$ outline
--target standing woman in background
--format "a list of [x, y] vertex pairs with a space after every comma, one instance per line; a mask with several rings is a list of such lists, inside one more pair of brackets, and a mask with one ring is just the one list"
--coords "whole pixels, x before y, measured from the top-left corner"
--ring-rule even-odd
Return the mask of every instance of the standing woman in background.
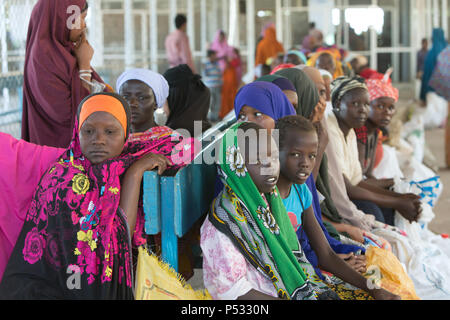
[[91, 67], [91, 62], [94, 52], [86, 38], [86, 25], [85, 21], [88, 6], [86, 0], [39, 0], [33, 9], [29, 25], [27, 40], [24, 73], [23, 98], [22, 133], [22, 139], [36, 144], [63, 148], [67, 148], [71, 140], [77, 107], [82, 100], [91, 93], [104, 91], [105, 85], [99, 76]]

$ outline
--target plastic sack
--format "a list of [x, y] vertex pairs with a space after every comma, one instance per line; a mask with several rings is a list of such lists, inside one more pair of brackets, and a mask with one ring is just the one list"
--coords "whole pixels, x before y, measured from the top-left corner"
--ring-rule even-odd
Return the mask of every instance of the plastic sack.
[[424, 157], [425, 149], [425, 119], [424, 111], [417, 108], [412, 115], [410, 120], [403, 125], [403, 129], [401, 134], [403, 139], [410, 144], [413, 149], [413, 157], [422, 163]]
[[207, 290], [193, 290], [191, 286], [185, 282], [186, 281], [167, 264], [160, 260], [157, 256], [149, 254], [145, 248], [141, 246], [139, 248], [136, 278], [135, 300], [213, 300]]
[[448, 112], [448, 102], [443, 98], [434, 92], [429, 92], [426, 97], [427, 101], [426, 111], [424, 116], [424, 120], [425, 128], [428, 129], [438, 128], [444, 124], [447, 118]]
[[372, 173], [375, 178], [380, 179], [403, 178], [403, 174], [398, 161], [396, 152], [395, 148], [387, 145], [383, 145], [383, 156], [378, 166], [374, 168]]
[[371, 246], [366, 252], [367, 273], [365, 275], [373, 286], [378, 286], [392, 293], [400, 296], [404, 300], [420, 300], [416, 293], [413, 282], [405, 271], [402, 265], [392, 252]]
[[441, 192], [440, 188], [441, 184], [439, 175], [422, 181], [415, 182], [417, 181], [411, 181], [410, 183], [412, 187], [415, 187], [421, 191], [417, 194], [421, 197], [422, 202], [426, 203], [432, 207], [434, 207], [439, 196]]

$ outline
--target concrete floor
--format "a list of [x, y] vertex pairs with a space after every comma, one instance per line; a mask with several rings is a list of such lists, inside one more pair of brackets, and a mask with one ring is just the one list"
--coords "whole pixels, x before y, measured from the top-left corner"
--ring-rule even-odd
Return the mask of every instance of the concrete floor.
[[436, 233], [443, 233], [450, 234], [450, 192], [450, 169], [446, 168], [445, 163], [445, 145], [444, 141], [445, 137], [445, 129], [434, 129], [426, 131], [426, 144], [436, 159], [440, 169], [438, 172], [444, 187], [443, 191], [434, 210], [436, 216], [429, 226], [430, 230]]

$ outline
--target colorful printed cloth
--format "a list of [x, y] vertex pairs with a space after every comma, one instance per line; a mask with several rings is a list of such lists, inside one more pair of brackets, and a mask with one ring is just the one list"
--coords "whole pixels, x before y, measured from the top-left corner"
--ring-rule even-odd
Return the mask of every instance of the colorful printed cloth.
[[170, 136], [157, 135], [144, 141], [127, 141], [121, 154], [116, 158], [94, 165], [82, 154], [77, 130], [75, 130], [71, 145], [54, 165], [43, 175], [35, 192], [22, 229], [4, 274], [0, 287], [0, 298], [9, 299], [133, 299], [133, 268], [131, 252], [132, 245], [126, 218], [119, 206], [121, 187], [121, 180], [127, 168], [148, 152], [166, 154], [172, 144]]

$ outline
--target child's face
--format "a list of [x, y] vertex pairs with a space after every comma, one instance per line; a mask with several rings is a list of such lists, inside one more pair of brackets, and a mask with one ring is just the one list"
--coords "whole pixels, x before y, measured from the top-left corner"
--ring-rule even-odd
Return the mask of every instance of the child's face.
[[143, 132], [154, 126], [154, 112], [156, 109], [156, 100], [152, 89], [148, 85], [141, 81], [137, 80], [129, 80], [122, 85], [120, 89], [120, 93], [129, 104], [131, 111], [131, 124], [133, 132]]
[[241, 148], [245, 154], [245, 164], [249, 174], [260, 193], [269, 193], [274, 190], [278, 181], [280, 170], [280, 166], [278, 149], [274, 140], [268, 132], [264, 131], [268, 134], [263, 134], [262, 137], [258, 138], [258, 142], [256, 148], [252, 148], [251, 144], [247, 144], [245, 150]]
[[215, 62], [217, 59], [217, 55], [215, 54], [211, 54], [209, 58], [211, 62]]
[[267, 115], [252, 107], [248, 106], [244, 106], [240, 111], [238, 116], [238, 120], [242, 121], [246, 121], [255, 123], [259, 125], [265, 129], [270, 131], [274, 129], [275, 127], [275, 120]]
[[280, 151], [280, 156], [281, 175], [295, 184], [304, 184], [311, 173], [315, 165], [318, 146], [318, 138], [315, 131], [308, 131], [308, 132], [292, 129], [286, 135], [283, 147]]
[[93, 164], [98, 164], [103, 162], [106, 160], [114, 158], [120, 155], [123, 149], [125, 141], [125, 134], [121, 124], [114, 116], [106, 112], [95, 112], [86, 119], [80, 130], [79, 135], [81, 150], [84, 156]]
[[369, 95], [367, 91], [361, 88], [357, 88], [346, 93], [339, 104], [340, 111], [336, 111], [338, 118], [346, 124], [350, 128], [360, 128], [364, 126], [366, 121], [367, 121], [370, 108], [369, 101]]
[[369, 119], [378, 127], [387, 127], [390, 123], [396, 111], [395, 105], [395, 101], [393, 98], [385, 97], [381, 97], [371, 102], [371, 110], [369, 114]]

